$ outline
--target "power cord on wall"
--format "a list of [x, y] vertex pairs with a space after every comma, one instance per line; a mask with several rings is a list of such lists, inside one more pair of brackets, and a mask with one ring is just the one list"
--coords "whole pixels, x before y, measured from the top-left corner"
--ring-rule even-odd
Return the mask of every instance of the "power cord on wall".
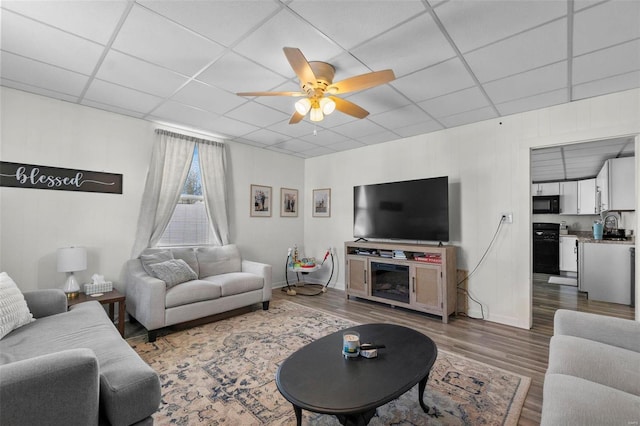
[[476, 317], [466, 316], [472, 319], [485, 319], [483, 305], [471, 295], [469, 291], [461, 286], [461, 284], [468, 280], [476, 271], [480, 265], [481, 265], [493, 244], [503, 224], [507, 219], [506, 215], [502, 215], [499, 222], [495, 232], [490, 242], [482, 256], [472, 271], [463, 279], [457, 283], [457, 289], [463, 291], [471, 300], [479, 305], [481, 310], [481, 318]]

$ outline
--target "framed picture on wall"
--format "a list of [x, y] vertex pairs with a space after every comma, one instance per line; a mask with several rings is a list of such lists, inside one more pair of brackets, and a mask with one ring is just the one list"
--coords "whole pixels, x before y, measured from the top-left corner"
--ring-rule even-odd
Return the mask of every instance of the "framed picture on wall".
[[271, 212], [272, 188], [269, 186], [256, 185], [252, 184], [250, 188], [250, 216], [255, 217], [271, 217]]
[[313, 192], [313, 205], [312, 207], [313, 217], [330, 217], [331, 207], [331, 189], [314, 189]]
[[280, 216], [285, 217], [298, 217], [298, 189], [281, 188], [280, 195]]

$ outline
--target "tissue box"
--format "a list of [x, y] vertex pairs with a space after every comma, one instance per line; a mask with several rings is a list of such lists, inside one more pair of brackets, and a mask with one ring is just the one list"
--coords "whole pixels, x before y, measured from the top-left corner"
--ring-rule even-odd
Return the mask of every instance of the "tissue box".
[[85, 284], [84, 286], [84, 290], [85, 294], [89, 295], [97, 293], [102, 293], [109, 292], [113, 290], [113, 287], [112, 282], [105, 282], [103, 283], [89, 284]]

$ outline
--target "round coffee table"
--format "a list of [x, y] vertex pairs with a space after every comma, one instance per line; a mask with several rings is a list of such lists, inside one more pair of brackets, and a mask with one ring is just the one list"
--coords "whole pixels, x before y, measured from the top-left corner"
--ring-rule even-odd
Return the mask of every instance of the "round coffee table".
[[[305, 346], [287, 358], [276, 371], [276, 383], [281, 394], [293, 405], [298, 425], [301, 425], [302, 409], [315, 412], [336, 415], [342, 425], [366, 425], [376, 412], [376, 408], [397, 398], [419, 383], [419, 402], [424, 412], [428, 413], [428, 408], [422, 401], [429, 373], [437, 357], [437, 347], [430, 338], [410, 328], [389, 324], [366, 324], [339, 331], [319, 339]], [[360, 333], [361, 343], [369, 343], [387, 346], [378, 350], [378, 357], [369, 359], [361, 357], [347, 359], [342, 356], [342, 333], [347, 330], [354, 330]]]

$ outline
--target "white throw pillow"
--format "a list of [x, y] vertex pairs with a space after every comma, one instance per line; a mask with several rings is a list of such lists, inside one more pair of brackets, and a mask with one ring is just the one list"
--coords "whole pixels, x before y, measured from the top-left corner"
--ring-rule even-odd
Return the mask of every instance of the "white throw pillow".
[[22, 293], [15, 283], [5, 271], [0, 274], [0, 340], [12, 331], [35, 320], [29, 309]]
[[164, 262], [156, 263], [149, 265], [152, 273], [151, 275], [165, 282], [167, 288], [170, 288], [178, 284], [197, 279], [197, 275], [183, 259], [173, 259]]

